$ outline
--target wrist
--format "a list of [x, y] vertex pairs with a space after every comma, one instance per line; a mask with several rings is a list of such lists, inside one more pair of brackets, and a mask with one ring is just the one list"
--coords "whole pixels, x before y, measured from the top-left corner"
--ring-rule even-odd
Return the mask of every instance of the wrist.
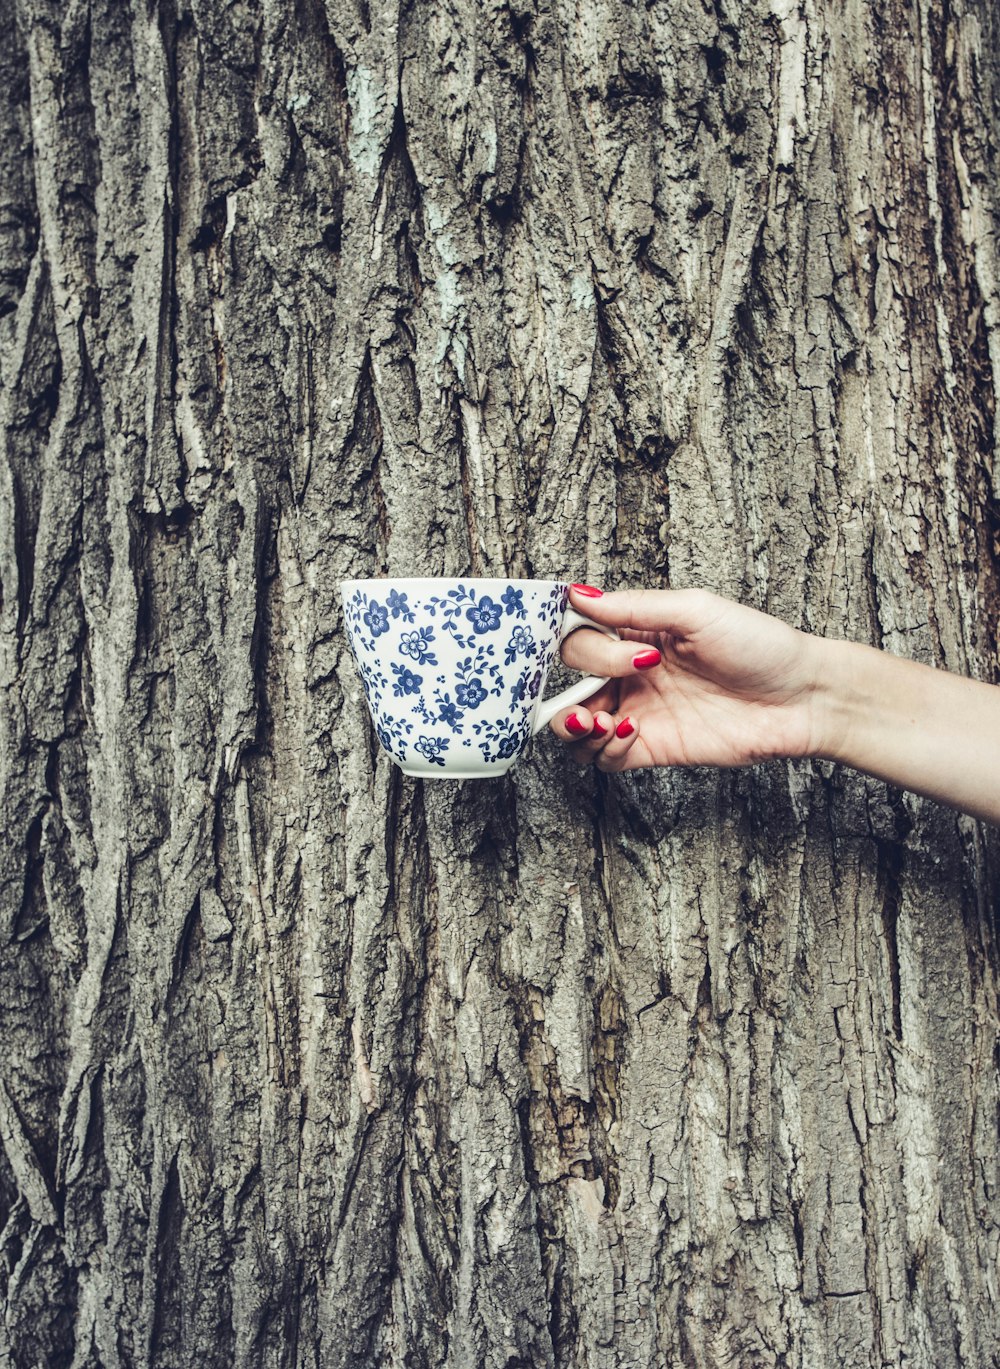
[[811, 717], [809, 748], [808, 754], [813, 757], [842, 763], [849, 762], [853, 753], [852, 738], [857, 728], [858, 718], [865, 716], [864, 689], [866, 657], [879, 655], [875, 649], [860, 644], [817, 636], [809, 638], [809, 666]]
[[809, 702], [808, 752], [811, 756], [845, 764], [896, 786], [928, 797], [1000, 826], [1000, 691], [995, 686], [968, 679], [860, 643], [812, 638], [807, 651], [805, 676]]

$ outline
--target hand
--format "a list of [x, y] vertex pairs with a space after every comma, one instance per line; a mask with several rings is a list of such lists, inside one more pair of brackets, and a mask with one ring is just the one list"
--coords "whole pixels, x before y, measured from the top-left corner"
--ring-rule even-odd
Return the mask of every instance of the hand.
[[559, 712], [550, 725], [581, 764], [595, 763], [602, 770], [617, 771], [657, 765], [743, 766], [776, 756], [804, 756], [818, 752], [817, 665], [813, 638], [768, 615], [699, 589], [623, 591], [596, 595], [573, 586], [570, 602], [578, 611], [621, 632], [622, 643], [583, 628], [571, 633], [563, 643], [562, 658], [570, 667], [612, 679], [581, 706]]

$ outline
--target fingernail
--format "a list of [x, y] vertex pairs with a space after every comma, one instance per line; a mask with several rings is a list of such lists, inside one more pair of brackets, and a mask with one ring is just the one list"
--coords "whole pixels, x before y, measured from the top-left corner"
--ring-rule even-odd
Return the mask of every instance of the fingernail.
[[625, 738], [631, 735], [635, 729], [633, 724], [629, 718], [624, 718], [618, 725], [616, 729], [616, 736], [619, 738]]
[[638, 653], [633, 659], [633, 666], [637, 669], [642, 670], [649, 669], [659, 664], [661, 660], [661, 656], [660, 651], [654, 648]]
[[570, 733], [580, 736], [587, 734], [587, 729], [574, 712], [565, 719], [565, 726]]
[[603, 591], [598, 588], [584, 584], [574, 584], [570, 587], [579, 594], [583, 596], [593, 598], [602, 597]]
[[605, 735], [607, 731], [607, 726], [595, 719], [592, 731], [592, 736], [601, 737]]

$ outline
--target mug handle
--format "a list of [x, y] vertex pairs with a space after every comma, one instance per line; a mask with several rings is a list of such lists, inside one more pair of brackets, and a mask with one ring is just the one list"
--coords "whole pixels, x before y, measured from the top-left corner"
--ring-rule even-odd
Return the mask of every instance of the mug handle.
[[[604, 685], [612, 677], [598, 677], [587, 675], [551, 698], [545, 699], [539, 705], [532, 727], [532, 735], [536, 734], [551, 721], [552, 717], [562, 708], [582, 701]], [[570, 633], [582, 627], [592, 628], [615, 640], [621, 640], [619, 633], [612, 628], [600, 625], [568, 606], [562, 620], [559, 639], [560, 646]]]

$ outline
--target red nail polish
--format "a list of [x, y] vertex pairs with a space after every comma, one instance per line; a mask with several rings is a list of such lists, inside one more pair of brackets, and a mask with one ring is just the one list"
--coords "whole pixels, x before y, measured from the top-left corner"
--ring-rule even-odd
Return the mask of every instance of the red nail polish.
[[616, 736], [619, 738], [625, 738], [631, 735], [635, 730], [634, 726], [629, 718], [624, 718], [618, 725], [616, 729]]
[[565, 725], [568, 731], [574, 735], [581, 736], [587, 734], [587, 728], [579, 719], [574, 712], [565, 719]]
[[595, 719], [592, 731], [592, 735], [596, 737], [601, 737], [605, 735], [608, 730], [606, 726]]
[[649, 669], [659, 664], [661, 660], [661, 656], [660, 651], [654, 648], [638, 653], [633, 659], [633, 666], [637, 669], [642, 670]]
[[583, 584], [574, 584], [570, 587], [579, 594], [583, 596], [593, 598], [602, 597], [603, 591], [595, 587]]

